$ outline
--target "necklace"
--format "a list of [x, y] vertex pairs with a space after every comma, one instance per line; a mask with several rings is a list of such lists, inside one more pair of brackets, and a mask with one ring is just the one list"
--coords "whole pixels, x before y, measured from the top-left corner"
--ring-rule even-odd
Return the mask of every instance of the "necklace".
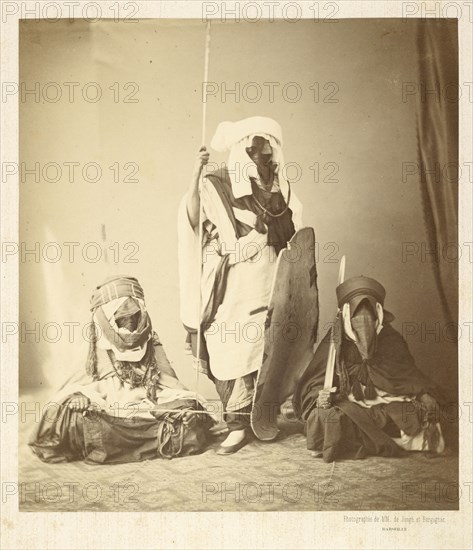
[[291, 196], [291, 188], [289, 183], [287, 180], [288, 188], [288, 198], [286, 204], [286, 205], [283, 211], [277, 214], [273, 214], [258, 201], [254, 194], [253, 193], [253, 198], [257, 205], [262, 211], [264, 214], [269, 216], [272, 218], [278, 218], [285, 214], [288, 210]]

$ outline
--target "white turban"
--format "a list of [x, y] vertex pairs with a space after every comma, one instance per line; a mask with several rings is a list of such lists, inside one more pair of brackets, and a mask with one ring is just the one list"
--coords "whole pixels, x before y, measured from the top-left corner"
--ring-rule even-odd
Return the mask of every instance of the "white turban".
[[252, 145], [253, 137], [260, 136], [268, 140], [273, 150], [272, 161], [276, 164], [280, 188], [287, 201], [288, 195], [288, 183], [281, 179], [284, 163], [282, 151], [282, 131], [280, 125], [274, 120], [267, 117], [255, 116], [235, 122], [227, 121], [220, 123], [211, 142], [211, 147], [220, 152], [230, 150], [227, 167], [232, 186], [233, 196], [237, 198], [252, 194], [251, 178], [259, 178], [256, 165], [246, 152], [246, 148]]
[[211, 142], [211, 147], [218, 152], [223, 152], [231, 149], [237, 143], [247, 137], [253, 135], [259, 135], [266, 134], [271, 136], [277, 140], [282, 147], [283, 143], [281, 126], [274, 120], [268, 117], [254, 116], [235, 122], [225, 121], [220, 123]]

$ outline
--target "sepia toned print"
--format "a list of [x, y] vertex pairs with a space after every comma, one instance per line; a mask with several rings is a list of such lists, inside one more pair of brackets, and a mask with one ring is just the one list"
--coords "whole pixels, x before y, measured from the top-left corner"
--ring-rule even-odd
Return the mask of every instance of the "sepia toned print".
[[[1, 17], [18, 21], [18, 80], [2, 81], [2, 104], [18, 108], [18, 158], [2, 158], [2, 189], [18, 188], [18, 238], [2, 238], [2, 269], [18, 268], [18, 316], [2, 316], [2, 346], [18, 348], [18, 396], [2, 395], [2, 422], [17, 425], [18, 477], [2, 478], [2, 502], [28, 514], [98, 513], [172, 514], [176, 526], [187, 512], [207, 523], [216, 511], [229, 519], [248, 512], [313, 512], [313, 522], [330, 511], [341, 533], [366, 529], [388, 549], [396, 535], [412, 542], [425, 530], [440, 534], [471, 506], [471, 482], [463, 475], [466, 458], [461, 435], [471, 420], [471, 404], [465, 394], [462, 346], [471, 350], [471, 323], [461, 308], [472, 300], [461, 270], [471, 268], [473, 249], [462, 227], [462, 182], [471, 187], [471, 162], [461, 153], [461, 105], [471, 105], [471, 85], [460, 72], [460, 19], [448, 12], [429, 16], [419, 3], [404, 2], [394, 17], [343, 18], [341, 2], [302, 3], [201, 2], [187, 18], [152, 13], [140, 3], [48, 3], [29, 15], [22, 3], [7, 2]], [[238, 547], [264, 547], [262, 541], [238, 540]], [[200, 546], [214, 547], [209, 535]]]

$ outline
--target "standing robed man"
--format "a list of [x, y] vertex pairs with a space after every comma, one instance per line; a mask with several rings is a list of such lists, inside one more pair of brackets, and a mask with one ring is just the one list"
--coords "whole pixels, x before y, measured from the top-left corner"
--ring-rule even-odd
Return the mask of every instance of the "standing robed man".
[[181, 318], [190, 336], [194, 355], [196, 355], [198, 327], [201, 322], [200, 366], [214, 383], [223, 405], [230, 434], [217, 450], [218, 454], [230, 454], [237, 451], [246, 444], [250, 436], [249, 417], [257, 372], [262, 364], [264, 348], [264, 327], [277, 255], [302, 225], [302, 206], [288, 182], [283, 178], [282, 129], [274, 119], [257, 116], [234, 122], [221, 122], [210, 144], [216, 151], [230, 151], [227, 165], [206, 175], [199, 186], [202, 169], [209, 161], [209, 154], [204, 146], [199, 151], [191, 184], [180, 205], [178, 219], [181, 305]]

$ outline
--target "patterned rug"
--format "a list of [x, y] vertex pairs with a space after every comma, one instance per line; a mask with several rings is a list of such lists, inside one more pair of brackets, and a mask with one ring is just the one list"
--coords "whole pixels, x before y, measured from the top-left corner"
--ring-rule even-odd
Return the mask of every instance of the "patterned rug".
[[[300, 423], [287, 421], [280, 422], [280, 434], [276, 440], [268, 443], [255, 440], [234, 455], [220, 457], [214, 451], [224, 436], [215, 436], [206, 451], [200, 455], [169, 460], [161, 459], [118, 465], [88, 465], [81, 462], [58, 464], [44, 464], [33, 455], [26, 443], [33, 428], [32, 422], [20, 423], [19, 498], [21, 511], [121, 511], [132, 512], [155, 511], [269, 511], [458, 510], [458, 456], [451, 450], [441, 457], [430, 459], [417, 452], [405, 458], [374, 458], [341, 461], [328, 464], [311, 456], [305, 447], [305, 440]], [[31, 404], [32, 395], [22, 397]]]

